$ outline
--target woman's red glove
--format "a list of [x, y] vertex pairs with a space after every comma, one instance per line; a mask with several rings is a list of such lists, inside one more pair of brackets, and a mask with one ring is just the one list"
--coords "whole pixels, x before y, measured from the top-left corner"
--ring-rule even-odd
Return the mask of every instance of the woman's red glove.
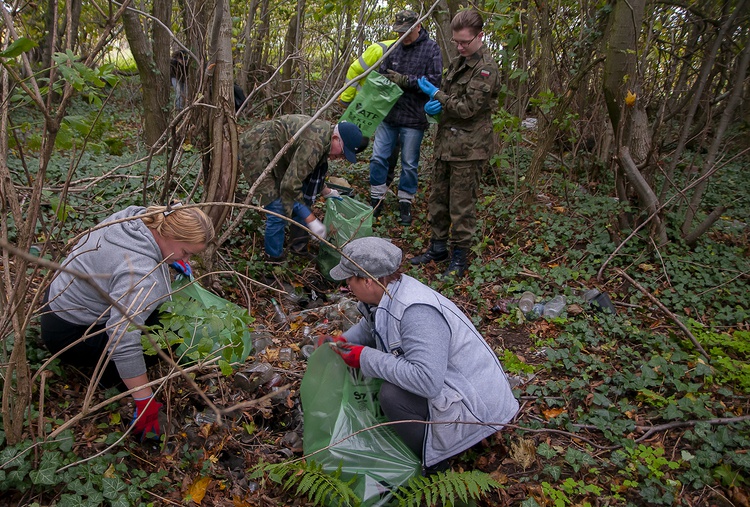
[[131, 424], [133, 427], [133, 433], [143, 441], [148, 433], [152, 433], [159, 437], [162, 433], [159, 422], [159, 413], [163, 405], [155, 400], [152, 395], [145, 398], [134, 399], [136, 408]]
[[325, 343], [333, 342], [338, 343], [346, 343], [346, 338], [342, 335], [333, 336], [327, 335], [320, 335], [317, 342], [316, 348], [319, 347]]
[[360, 357], [364, 346], [346, 343], [340, 344], [334, 347], [334, 351], [338, 353], [349, 367], [356, 368], [360, 368]]

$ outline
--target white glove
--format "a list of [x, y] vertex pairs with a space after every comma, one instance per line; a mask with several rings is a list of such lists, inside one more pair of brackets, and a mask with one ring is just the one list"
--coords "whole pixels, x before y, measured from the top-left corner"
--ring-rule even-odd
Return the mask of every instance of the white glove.
[[329, 192], [323, 196], [323, 197], [327, 199], [330, 198], [342, 199], [341, 195], [340, 194], [336, 189], [330, 188], [329, 187]]
[[320, 220], [316, 218], [311, 222], [307, 223], [307, 226], [310, 231], [321, 238], [321, 239], [325, 239], [327, 235], [327, 231], [325, 226]]

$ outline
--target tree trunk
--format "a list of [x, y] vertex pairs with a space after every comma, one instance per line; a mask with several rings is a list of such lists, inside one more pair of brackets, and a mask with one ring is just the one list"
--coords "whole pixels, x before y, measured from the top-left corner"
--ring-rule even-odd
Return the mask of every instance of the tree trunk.
[[[693, 88], [687, 95], [690, 99], [684, 117], [680, 120], [681, 130], [677, 144], [666, 172], [665, 186], [659, 194], [662, 199], [666, 196], [673, 180], [677, 165], [682, 159], [682, 155], [685, 149], [694, 125], [694, 120], [705, 91], [710, 82], [710, 77], [716, 63], [716, 57], [727, 33], [734, 24], [735, 20], [746, 0], [742, 0], [739, 7], [730, 15], [725, 15], [725, 19], [716, 35], [710, 48], [702, 58], [701, 70]], [[724, 9], [729, 9], [729, 2], [724, 3]], [[688, 70], [693, 73], [693, 68]]]
[[[616, 172], [616, 178], [625, 178], [635, 190], [639, 208], [652, 217], [651, 236], [659, 246], [667, 242], [666, 229], [658, 197], [638, 169], [633, 153], [638, 158], [645, 158], [649, 151], [645, 139], [649, 138], [647, 120], [642, 104], [626, 102], [627, 97], [638, 102], [639, 82], [637, 67], [638, 43], [645, 5], [645, 0], [616, 0], [607, 30], [607, 46], [603, 80], [604, 84], [604, 95], [609, 117], [614, 133], [618, 163], [623, 172]], [[616, 181], [616, 186], [622, 193], [625, 186], [624, 181]]]
[[294, 83], [294, 74], [295, 63], [298, 57], [296, 42], [298, 35], [298, 16], [295, 14], [291, 19], [289, 23], [284, 46], [284, 62], [282, 68], [282, 85], [281, 90], [284, 97], [284, 101], [282, 109], [285, 114], [293, 113], [296, 109], [296, 105], [292, 99], [292, 90], [295, 88]]
[[461, 7], [457, 1], [453, 0], [440, 0], [432, 15], [435, 27], [433, 35], [431, 34], [440, 47], [445, 68], [458, 54], [457, 49], [450, 41], [452, 37], [451, 23], [452, 19]]
[[245, 45], [242, 56], [242, 65], [237, 80], [238, 84], [246, 93], [250, 91], [249, 84], [249, 75], [252, 69], [256, 68], [258, 62], [253, 62], [253, 50], [255, 42], [253, 35], [255, 31], [255, 15], [258, 8], [258, 0], [251, 0], [248, 10], [246, 22], [243, 33], [244, 33]]
[[[231, 18], [229, 8], [229, 0], [219, 0], [216, 5], [209, 54], [214, 55], [212, 70], [212, 102], [215, 107], [212, 111], [209, 122], [209, 132], [211, 143], [211, 157], [204, 190], [204, 202], [233, 202], [238, 170], [238, 139], [236, 121], [234, 115], [231, 34]], [[214, 225], [215, 229], [219, 231], [230, 209], [224, 206], [214, 206], [206, 210]]]
[[[726, 107], [717, 127], [702, 170], [699, 176], [699, 182], [694, 189], [681, 229], [684, 238], [688, 239], [688, 244], [694, 244], [700, 234], [691, 233], [691, 229], [699, 207], [708, 184], [709, 175], [713, 170], [725, 133], [734, 115], [743, 93], [743, 84], [748, 73], [748, 67], [750, 63], [750, 42], [747, 38], [734, 74], [735, 78], [731, 93], [728, 99]], [[704, 233], [709, 227], [699, 225], [698, 230]], [[718, 217], [709, 216], [710, 226]]]
[[[144, 142], [150, 147], [155, 145], [167, 129], [169, 122], [169, 39], [164, 37], [163, 30], [155, 24], [154, 33], [154, 44], [158, 49], [152, 46], [147, 34], [140, 22], [138, 15], [135, 11], [128, 9], [123, 15], [123, 22], [127, 38], [140, 76], [144, 113]], [[168, 17], [171, 12], [171, 0], [154, 0], [154, 15], [158, 20], [159, 15]], [[159, 19], [169, 27], [170, 19]]]
[[258, 33], [255, 55], [253, 61], [259, 62], [260, 68], [265, 68], [268, 64], [268, 57], [269, 53], [268, 46], [268, 38], [270, 27], [269, 0], [262, 0], [261, 7], [261, 13], [260, 17], [261, 21], [260, 27]]
[[66, 34], [65, 43], [66, 49], [76, 52], [78, 48], [78, 34], [80, 22], [80, 18], [82, 7], [82, 0], [72, 0], [66, 3]]

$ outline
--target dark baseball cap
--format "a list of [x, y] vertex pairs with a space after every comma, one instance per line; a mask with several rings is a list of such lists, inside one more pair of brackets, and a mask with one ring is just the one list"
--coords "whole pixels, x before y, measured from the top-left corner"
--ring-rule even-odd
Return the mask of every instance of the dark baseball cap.
[[418, 21], [418, 16], [416, 12], [409, 10], [404, 10], [399, 12], [395, 16], [395, 20], [393, 25], [392, 30], [397, 33], [405, 33]]
[[[370, 236], [356, 239], [345, 245], [341, 250], [343, 254], [338, 265], [334, 266], [330, 271], [330, 276], [335, 280], [345, 280], [352, 276], [356, 276], [364, 278], [368, 276], [363, 269], [375, 278], [379, 278], [393, 274], [399, 269], [403, 255], [401, 249], [389, 241], [378, 237]], [[354, 264], [358, 264], [361, 268]]]
[[356, 155], [363, 142], [363, 137], [360, 129], [353, 123], [343, 121], [338, 124], [338, 133], [343, 142], [344, 148], [344, 154], [347, 160], [352, 163], [356, 163], [357, 161]]

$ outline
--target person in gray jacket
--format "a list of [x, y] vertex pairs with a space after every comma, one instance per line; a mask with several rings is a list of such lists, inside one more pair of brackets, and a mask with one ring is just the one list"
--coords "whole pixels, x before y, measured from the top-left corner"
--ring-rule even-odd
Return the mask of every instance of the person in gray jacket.
[[134, 433], [142, 437], [148, 433], [161, 434], [158, 417], [161, 404], [154, 400], [151, 387], [137, 388], [148, 383], [147, 369], [141, 342], [141, 331], [134, 326], [155, 323], [157, 306], [170, 298], [171, 280], [167, 263], [185, 261], [202, 251], [214, 236], [213, 224], [199, 208], [152, 206], [147, 208], [132, 206], [112, 215], [103, 222], [105, 226], [86, 233], [73, 249], [50, 286], [41, 318], [41, 336], [47, 348], [64, 362], [88, 369], [103, 363], [99, 384], [109, 388], [123, 382], [128, 389], [136, 389], [132, 394], [135, 401]]
[[514, 417], [519, 407], [497, 356], [468, 318], [456, 305], [436, 291], [399, 271], [402, 259], [402, 250], [383, 238], [366, 237], [351, 241], [343, 248], [341, 262], [329, 272], [334, 280], [346, 280], [350, 290], [358, 299], [363, 318], [342, 336], [321, 338], [320, 342], [334, 341], [335, 349], [350, 367], [359, 368], [365, 376], [383, 379], [379, 400], [384, 413], [390, 421], [411, 420], [428, 421], [432, 424], [406, 423], [394, 425], [394, 430], [422, 460], [425, 474], [448, 469], [448, 459], [496, 432]]

